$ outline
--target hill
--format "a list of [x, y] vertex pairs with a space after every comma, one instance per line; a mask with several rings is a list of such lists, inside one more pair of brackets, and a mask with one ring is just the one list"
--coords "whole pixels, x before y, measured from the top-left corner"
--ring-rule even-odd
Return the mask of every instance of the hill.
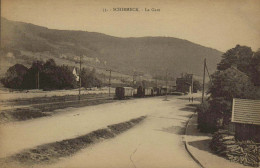
[[11, 21], [1, 17], [1, 41], [2, 45], [1, 58], [1, 65], [0, 74], [6, 71], [6, 69], [16, 62], [23, 63], [28, 66], [33, 60], [38, 59], [45, 60], [49, 58], [54, 58], [58, 64], [63, 64], [76, 65], [74, 61], [78, 61], [79, 55], [83, 55], [83, 60], [84, 66], [92, 66], [98, 68], [111, 68], [117, 71], [129, 74], [133, 74], [134, 70], [151, 76], [164, 74], [166, 69], [174, 76], [176, 77], [185, 72], [197, 74], [202, 74], [203, 67], [203, 58], [207, 59], [209, 69], [212, 73], [216, 69], [216, 65], [221, 58], [222, 53], [217, 50], [199, 45], [188, 41], [171, 37], [151, 37], [123, 38], [115, 37], [99, 33], [83, 31], [55, 30], [27, 23]]

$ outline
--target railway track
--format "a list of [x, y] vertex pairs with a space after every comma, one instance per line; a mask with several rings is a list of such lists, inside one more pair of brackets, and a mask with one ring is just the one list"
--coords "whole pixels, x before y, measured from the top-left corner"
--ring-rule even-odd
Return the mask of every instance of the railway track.
[[15, 121], [20, 121], [47, 116], [51, 115], [58, 112], [54, 110], [64, 109], [69, 107], [73, 107], [75, 108], [93, 105], [95, 105], [112, 102], [113, 101], [113, 96], [103, 95], [88, 96], [90, 95], [84, 97], [80, 99], [79, 101], [77, 96], [70, 97], [69, 99], [60, 99], [55, 98], [55, 100], [50, 99], [48, 100], [44, 98], [44, 101], [41, 100], [40, 103], [36, 101], [31, 102], [30, 100], [26, 99], [9, 102], [4, 104], [2, 102], [0, 105], [1, 109], [0, 110], [0, 123], [2, 122]]
[[[47, 98], [49, 97], [32, 98], [24, 99], [17, 99], [0, 103], [0, 106], [5, 107], [3, 106], [20, 107], [18, 106], [25, 107], [41, 105], [47, 105], [63, 103], [79, 102], [78, 97], [77, 95], [73, 95], [71, 96], [67, 96], [53, 97]], [[82, 95], [82, 96], [80, 100], [81, 102], [88, 101], [102, 100], [109, 99], [113, 99], [114, 95], [113, 95], [109, 97], [108, 95]]]

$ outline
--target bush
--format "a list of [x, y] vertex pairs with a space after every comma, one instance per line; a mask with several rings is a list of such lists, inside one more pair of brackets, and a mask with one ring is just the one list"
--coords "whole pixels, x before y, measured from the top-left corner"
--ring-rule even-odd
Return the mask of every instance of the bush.
[[201, 83], [197, 80], [194, 80], [193, 85], [193, 92], [196, 93], [198, 92], [196, 91], [201, 91], [202, 87]]
[[197, 107], [198, 117], [198, 129], [202, 132], [212, 133], [216, 131], [217, 129], [216, 125], [217, 121], [215, 116], [210, 110], [210, 106], [208, 102], [206, 100], [205, 102], [201, 104]]

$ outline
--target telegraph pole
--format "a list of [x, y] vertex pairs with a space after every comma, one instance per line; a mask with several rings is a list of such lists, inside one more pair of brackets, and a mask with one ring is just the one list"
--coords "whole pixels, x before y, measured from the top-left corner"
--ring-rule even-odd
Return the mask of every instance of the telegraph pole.
[[134, 84], [136, 75], [134, 71], [133, 78], [133, 87], [134, 89]]
[[37, 84], [38, 90], [40, 88], [39, 75], [40, 74], [38, 69], [38, 73], [37, 77], [38, 75], [38, 80]]
[[79, 95], [78, 99], [80, 102], [81, 96], [81, 63], [82, 65], [81, 57], [82, 57], [80, 54], [80, 63], [79, 76]]
[[122, 73], [121, 76], [121, 87], [123, 87], [123, 82], [124, 84], [123, 80]]
[[193, 74], [191, 74], [191, 92], [193, 95]]
[[111, 71], [113, 70], [110, 69], [105, 71], [109, 71], [110, 72], [109, 77], [109, 96], [110, 98], [110, 93], [111, 81]]
[[38, 89], [38, 71], [35, 75], [35, 83], [36, 81], [35, 85], [35, 89]]
[[158, 86], [158, 78], [157, 80], [158, 76], [156, 72], [155, 80], [156, 82], [156, 89]]
[[167, 101], [167, 97], [168, 87], [168, 68], [166, 71], [166, 88], [165, 101]]
[[193, 74], [191, 74], [191, 96], [190, 94], [191, 98], [192, 103], [193, 101]]
[[203, 82], [202, 95], [202, 104], [204, 101], [204, 97], [205, 83], [205, 76], [206, 62], [206, 57], [204, 60], [204, 65], [203, 78]]

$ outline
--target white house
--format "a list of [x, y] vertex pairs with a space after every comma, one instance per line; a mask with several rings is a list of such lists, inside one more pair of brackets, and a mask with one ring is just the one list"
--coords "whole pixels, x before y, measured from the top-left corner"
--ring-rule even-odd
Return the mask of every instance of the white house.
[[74, 77], [75, 75], [76, 81], [79, 81], [79, 76], [75, 67], [74, 66], [73, 73]]

